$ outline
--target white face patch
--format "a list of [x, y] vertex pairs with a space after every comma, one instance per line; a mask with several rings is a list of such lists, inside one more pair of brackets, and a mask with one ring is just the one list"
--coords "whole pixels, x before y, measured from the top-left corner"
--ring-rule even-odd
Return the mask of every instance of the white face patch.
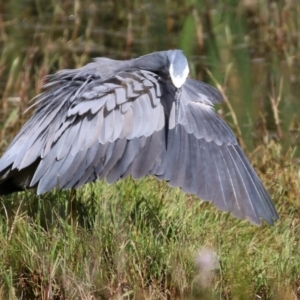
[[188, 66], [187, 64], [182, 73], [183, 74], [179, 74], [175, 75], [174, 73], [173, 64], [170, 65], [170, 71], [169, 69], [171, 79], [174, 85], [178, 88], [182, 87], [186, 80], [188, 76], [190, 71]]
[[[179, 64], [175, 61], [176, 57], [173, 58], [170, 64], [169, 72], [170, 74], [171, 79], [175, 87], [178, 88], [182, 87], [186, 80], [188, 76], [190, 71], [187, 60], [180, 52], [181, 55], [180, 59], [184, 58], [184, 61], [180, 61], [182, 62]], [[175, 65], [175, 69], [174, 67]]]

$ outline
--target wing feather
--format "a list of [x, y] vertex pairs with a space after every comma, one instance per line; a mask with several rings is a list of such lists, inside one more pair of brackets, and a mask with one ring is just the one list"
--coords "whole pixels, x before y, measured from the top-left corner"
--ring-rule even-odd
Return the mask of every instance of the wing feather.
[[121, 132], [119, 138], [124, 139], [122, 138], [126, 138], [129, 135], [132, 130], [133, 124], [133, 110], [132, 105], [124, 114], [124, 124]]
[[143, 128], [142, 128], [144, 124], [142, 107], [141, 106], [140, 101], [134, 101], [133, 104], [132, 108], [133, 112], [132, 111], [133, 117], [133, 121], [131, 131], [127, 136], [128, 139], [132, 139], [136, 137], [140, 137], [140, 130], [141, 132]]
[[170, 162], [166, 176], [170, 178], [169, 183], [171, 186], [175, 186], [180, 187], [186, 189], [185, 182], [185, 178], [186, 180], [185, 174], [187, 170], [187, 166], [186, 164], [188, 159], [187, 155], [189, 151], [189, 144], [187, 143], [188, 135], [184, 132], [184, 128], [181, 126], [179, 126], [176, 131], [174, 135], [176, 134], [176, 137], [174, 136], [173, 140], [176, 139], [176, 144], [172, 148], [172, 158]]
[[133, 177], [133, 178], [138, 179], [152, 173], [153, 166], [160, 161], [162, 156], [165, 152], [166, 146], [164, 142], [165, 140], [164, 136], [165, 134], [164, 130], [160, 130], [162, 131], [154, 132], [150, 137], [143, 137], [140, 141], [140, 150], [138, 154], [132, 162], [129, 167], [126, 173], [130, 173]]
[[179, 102], [178, 121], [175, 117], [175, 88], [168, 80], [152, 72], [143, 70], [119, 71], [110, 77], [100, 76], [94, 73], [97, 68], [87, 67], [81, 77], [76, 71], [65, 71], [53, 76], [44, 93], [36, 98], [36, 110], [32, 118], [22, 129], [0, 161], [0, 186], [10, 176], [14, 176], [13, 170], [31, 170], [30, 166], [35, 166], [34, 173], [25, 176], [24, 186], [17, 188], [36, 187], [38, 195], [54, 188], [76, 188], [90, 181], [105, 178], [110, 183], [130, 175], [137, 179], [152, 174], [158, 178], [167, 180], [170, 185], [179, 187], [184, 191], [196, 195], [204, 200], [211, 201], [220, 209], [227, 211], [240, 218], [246, 218], [255, 223], [260, 223], [261, 217], [271, 224], [278, 216], [267, 192], [239, 146], [233, 133], [223, 120], [213, 111], [211, 104], [222, 101], [222, 97], [218, 91], [203, 83], [190, 79], [183, 85]]
[[115, 122], [113, 134], [110, 140], [110, 142], [117, 141], [121, 136], [122, 129], [124, 128], [125, 117], [123, 113], [121, 112], [120, 108], [115, 110]]

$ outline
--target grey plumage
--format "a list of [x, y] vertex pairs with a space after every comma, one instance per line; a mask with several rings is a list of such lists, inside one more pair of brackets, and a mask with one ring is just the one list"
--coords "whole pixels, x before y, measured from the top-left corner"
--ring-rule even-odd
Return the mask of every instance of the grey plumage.
[[[213, 202], [219, 209], [230, 212], [238, 218], [245, 218], [259, 225], [262, 218], [272, 225], [278, 216], [267, 192], [239, 146], [233, 132], [214, 111], [211, 105], [222, 101], [222, 97], [216, 89], [202, 82], [187, 78], [188, 68], [186, 59], [180, 50], [171, 50], [149, 54], [129, 61], [117, 61], [104, 58], [99, 58], [82, 68], [74, 70], [62, 70], [48, 77], [43, 93], [37, 96], [33, 105], [35, 112], [12, 142], [0, 160], [0, 195], [37, 187], [38, 194], [47, 192], [54, 188], [77, 188], [88, 182], [105, 178], [110, 184], [131, 174], [135, 179], [150, 175], [168, 181], [170, 185], [179, 187], [186, 193], [196, 194], [201, 199]], [[175, 103], [175, 94], [180, 91], [178, 104]]]

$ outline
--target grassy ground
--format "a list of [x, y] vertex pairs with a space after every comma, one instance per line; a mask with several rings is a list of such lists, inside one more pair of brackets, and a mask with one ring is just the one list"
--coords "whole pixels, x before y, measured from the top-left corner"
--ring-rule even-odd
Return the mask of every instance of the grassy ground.
[[210, 203], [201, 202], [197, 199], [152, 178], [136, 181], [130, 178], [110, 186], [102, 182], [86, 186], [76, 192], [78, 221], [68, 218], [70, 211], [69, 204], [74, 196], [72, 191], [62, 192], [58, 191], [38, 197], [32, 192], [20, 193], [7, 198], [2, 202], [0, 227], [0, 299], [218, 299], [298, 299], [300, 286], [300, 260], [299, 237], [300, 230], [299, 193], [299, 164], [292, 157], [291, 153], [286, 154], [280, 153], [280, 146], [274, 144], [257, 150], [251, 159], [261, 172], [264, 183], [269, 188], [281, 218], [273, 227], [264, 224], [260, 227], [252, 226], [248, 222], [237, 220], [225, 213], [218, 212]]
[[126, 58], [168, 48], [182, 48], [189, 59], [192, 77], [216, 84], [230, 101], [217, 108], [220, 115], [228, 121], [237, 134], [242, 145], [252, 149], [248, 156], [271, 195], [280, 216], [274, 227], [266, 226], [257, 227], [218, 211], [214, 207], [152, 178], [134, 181], [130, 178], [110, 186], [103, 182], [88, 185], [77, 191], [57, 191], [38, 197], [31, 191], [0, 198], [0, 299], [137, 299], [285, 299], [289, 300], [300, 299], [300, 232], [299, 125], [300, 50], [299, 26], [300, 2], [287, 0], [277, 1], [232, 0], [211, 2], [202, 0], [186, 1], [123, 1], [27, 1], [11, 0], [0, 4], [0, 147], [2, 151], [28, 117], [22, 113], [30, 105], [29, 100], [40, 91], [44, 76], [59, 69], [77, 67], [89, 61], [90, 57], [107, 56], [114, 58]]

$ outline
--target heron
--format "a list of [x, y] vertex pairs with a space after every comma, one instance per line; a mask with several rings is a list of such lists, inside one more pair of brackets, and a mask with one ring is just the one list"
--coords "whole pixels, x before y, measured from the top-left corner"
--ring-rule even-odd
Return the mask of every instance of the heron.
[[35, 188], [38, 195], [50, 191], [55, 188], [61, 189], [78, 188], [86, 183], [104, 179], [110, 184], [131, 175], [135, 180], [150, 175], [158, 179], [167, 181], [170, 186], [179, 187], [183, 192], [195, 195], [205, 201], [210, 201], [219, 209], [230, 213], [235, 217], [260, 225], [263, 220], [272, 225], [278, 219], [278, 215], [268, 193], [238, 143], [237, 139], [230, 128], [215, 111], [213, 105], [224, 101], [221, 92], [206, 83], [189, 78], [188, 62], [182, 51], [177, 49], [151, 53], [131, 60], [115, 60], [107, 58], [97, 58], [81, 68], [61, 70], [47, 77], [42, 93], [34, 98], [34, 113], [13, 140], [0, 160], [0, 196], [19, 191]]

